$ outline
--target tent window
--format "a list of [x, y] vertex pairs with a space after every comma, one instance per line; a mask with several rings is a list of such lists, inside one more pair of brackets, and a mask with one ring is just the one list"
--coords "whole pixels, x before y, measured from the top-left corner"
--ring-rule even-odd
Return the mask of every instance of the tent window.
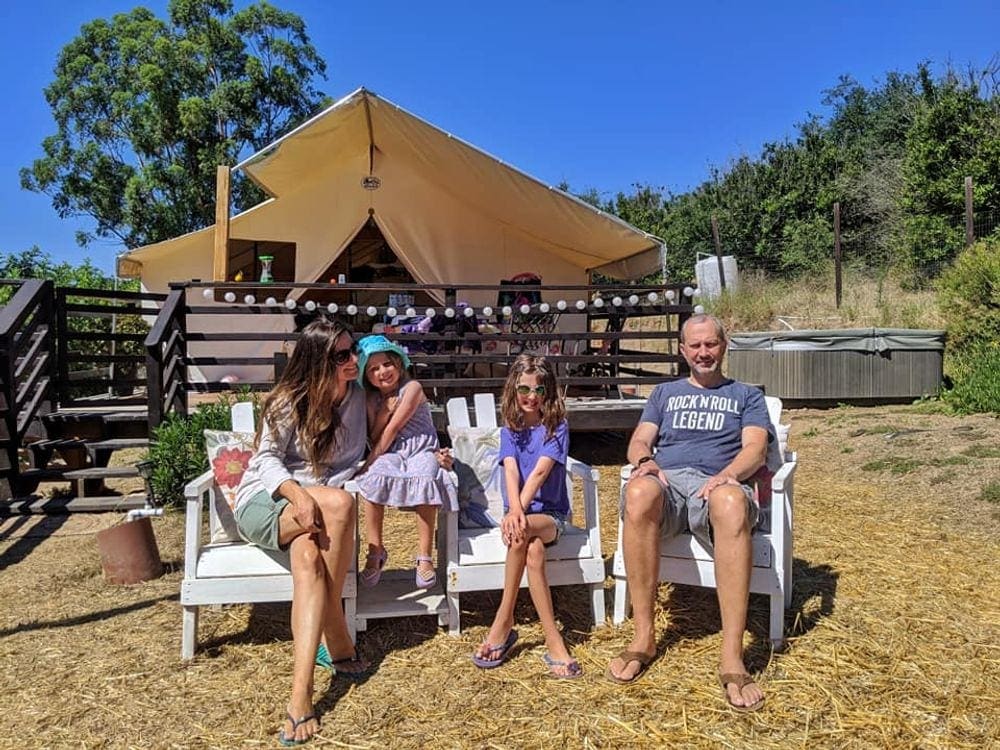
[[296, 244], [292, 242], [262, 241], [243, 239], [230, 239], [228, 247], [228, 258], [229, 280], [238, 280], [250, 282], [259, 280], [262, 268], [261, 256], [271, 256], [273, 260], [270, 268], [274, 281], [295, 281]]

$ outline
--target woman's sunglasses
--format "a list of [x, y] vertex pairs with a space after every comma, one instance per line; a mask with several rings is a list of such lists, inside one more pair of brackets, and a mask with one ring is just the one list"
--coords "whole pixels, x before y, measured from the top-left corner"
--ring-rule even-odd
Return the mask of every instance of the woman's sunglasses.
[[532, 393], [539, 397], [544, 396], [546, 389], [544, 385], [540, 385], [533, 387], [525, 385], [518, 385], [516, 388], [516, 393], [521, 396], [527, 396]]
[[336, 366], [342, 366], [348, 363], [352, 356], [357, 356], [359, 352], [358, 344], [355, 342], [349, 347], [335, 350], [331, 358], [333, 362]]

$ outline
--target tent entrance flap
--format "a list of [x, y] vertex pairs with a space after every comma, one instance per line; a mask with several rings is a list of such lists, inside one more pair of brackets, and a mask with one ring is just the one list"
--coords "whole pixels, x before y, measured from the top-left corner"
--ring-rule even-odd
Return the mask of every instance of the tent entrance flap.
[[[335, 284], [341, 276], [349, 283], [374, 283], [390, 286], [407, 286], [417, 283], [384, 236], [373, 216], [369, 216], [353, 238], [347, 244], [344, 249], [318, 276], [317, 281]], [[360, 307], [388, 304], [385, 293], [372, 290], [339, 290], [334, 287], [327, 290], [313, 292], [309, 296], [322, 306], [332, 302], [342, 306], [352, 302]], [[417, 291], [414, 295], [414, 306], [422, 308], [435, 304], [435, 300], [427, 292]]]

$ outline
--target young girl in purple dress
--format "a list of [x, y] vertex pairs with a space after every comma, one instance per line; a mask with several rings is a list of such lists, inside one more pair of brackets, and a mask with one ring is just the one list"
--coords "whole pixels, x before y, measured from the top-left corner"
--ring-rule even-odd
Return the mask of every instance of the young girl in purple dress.
[[511, 366], [501, 399], [502, 426], [499, 459], [504, 471], [505, 514], [501, 524], [503, 539], [508, 548], [505, 566], [505, 583], [501, 602], [487, 637], [473, 655], [473, 661], [479, 668], [494, 668], [503, 663], [517, 638], [517, 632], [513, 629], [515, 605], [522, 575], [527, 566], [529, 592], [544, 632], [547, 651], [543, 658], [553, 678], [574, 678], [582, 675], [582, 667], [570, 655], [557, 625], [545, 570], [546, 548], [556, 543], [563, 532], [570, 510], [566, 478], [569, 431], [564, 404], [559, 392], [553, 367], [542, 357], [522, 353]]
[[388, 554], [383, 542], [384, 509], [389, 506], [415, 511], [418, 528], [418, 553], [416, 557], [415, 584], [421, 588], [431, 588], [436, 582], [436, 574], [431, 554], [437, 512], [442, 505], [457, 511], [457, 488], [445, 468], [448, 458], [442, 458], [436, 431], [425, 395], [419, 382], [406, 376], [411, 363], [405, 351], [382, 335], [369, 335], [359, 341], [359, 378], [366, 388], [370, 451], [357, 483], [367, 503], [365, 517], [368, 550], [365, 565], [360, 576], [363, 585], [373, 587], [379, 582]]

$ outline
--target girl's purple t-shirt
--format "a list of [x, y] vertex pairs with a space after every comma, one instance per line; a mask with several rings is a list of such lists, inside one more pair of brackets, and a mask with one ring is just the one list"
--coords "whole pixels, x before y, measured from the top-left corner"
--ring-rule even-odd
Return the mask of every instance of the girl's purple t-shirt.
[[[498, 461], [502, 465], [505, 458], [512, 457], [516, 460], [520, 476], [520, 487], [524, 485], [526, 478], [534, 468], [541, 457], [550, 457], [555, 463], [526, 512], [535, 513], [552, 511], [565, 515], [569, 514], [570, 506], [566, 482], [566, 466], [568, 453], [569, 431], [568, 423], [564, 420], [557, 426], [552, 438], [546, 440], [547, 428], [543, 425], [515, 431], [502, 426]], [[506, 494], [506, 482], [502, 482], [504, 509], [509, 511], [509, 503]]]

